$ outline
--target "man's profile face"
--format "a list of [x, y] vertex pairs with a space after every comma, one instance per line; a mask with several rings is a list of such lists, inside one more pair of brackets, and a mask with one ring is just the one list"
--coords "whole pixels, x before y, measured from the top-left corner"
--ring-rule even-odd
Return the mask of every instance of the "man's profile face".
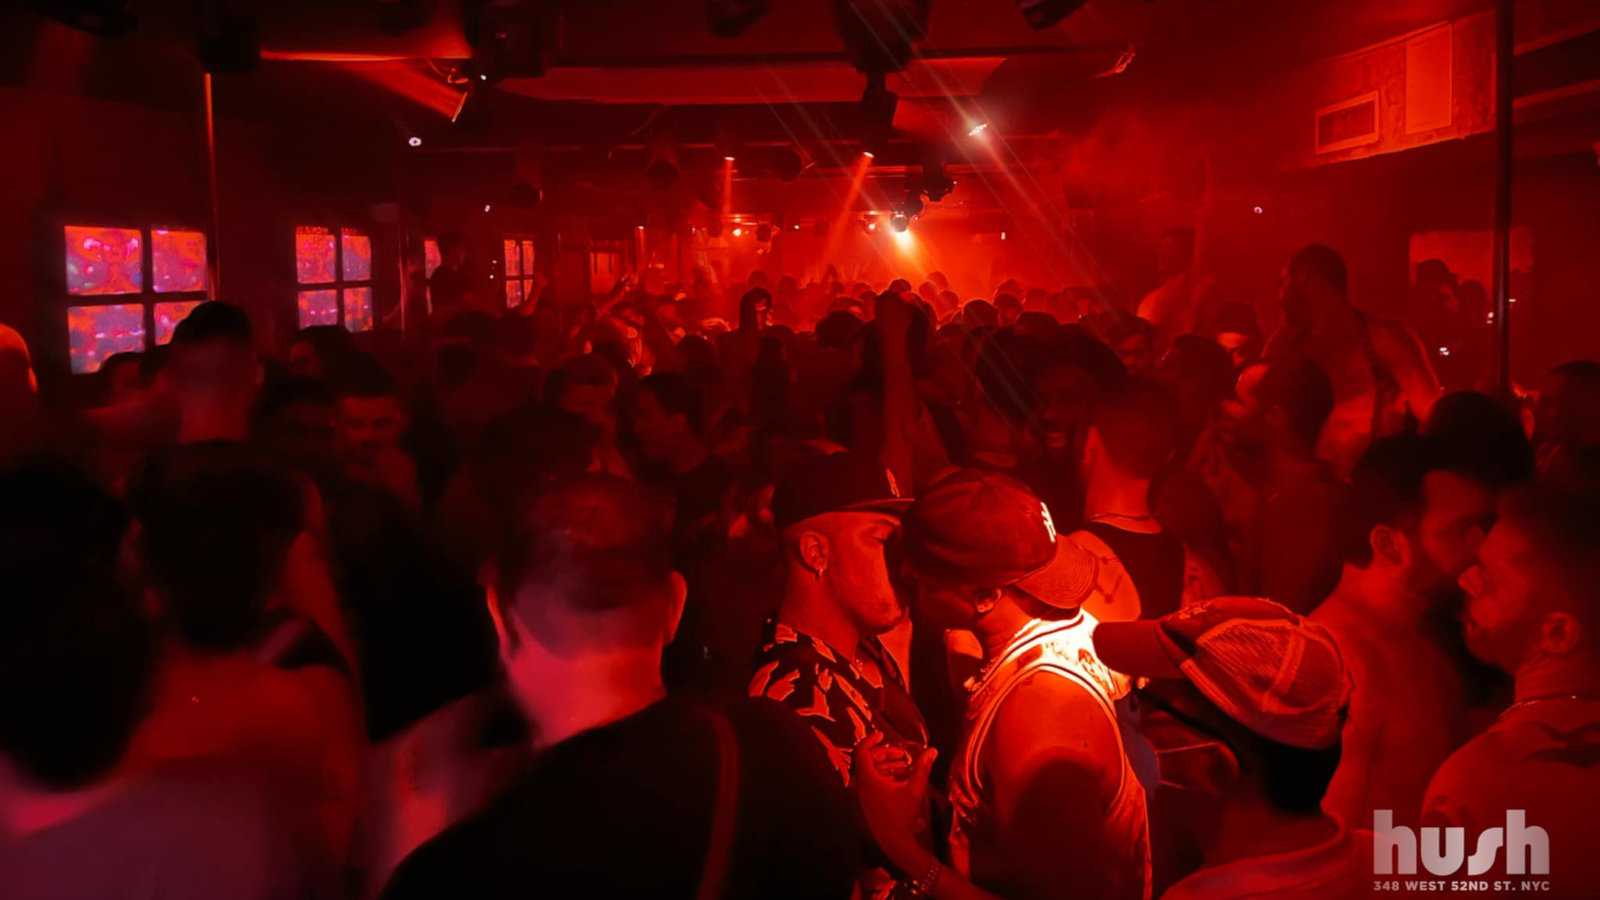
[[1473, 656], [1506, 672], [1514, 672], [1524, 659], [1534, 640], [1538, 621], [1537, 598], [1541, 588], [1538, 577], [1540, 562], [1528, 537], [1512, 523], [1502, 520], [1492, 528], [1479, 548], [1475, 562], [1461, 577], [1460, 584], [1467, 595], [1462, 624], [1467, 647]]
[[1454, 472], [1440, 470], [1427, 473], [1423, 482], [1423, 510], [1418, 531], [1423, 553], [1441, 575], [1454, 582], [1472, 565], [1478, 550], [1493, 522], [1495, 512], [1493, 491], [1481, 483]]
[[407, 425], [406, 416], [398, 398], [392, 395], [370, 397], [350, 396], [341, 397], [338, 403], [337, 437], [341, 455], [348, 461], [366, 465], [374, 463], [383, 451], [396, 448]]
[[829, 541], [829, 559], [825, 575], [846, 611], [863, 634], [876, 635], [890, 630], [904, 618], [906, 611], [891, 582], [887, 552], [899, 533], [899, 519], [887, 514], [872, 512], [840, 512], [815, 517], [814, 525]]
[[1281, 299], [1285, 320], [1290, 326], [1301, 327], [1310, 325], [1311, 315], [1310, 276], [1303, 270], [1298, 270], [1291, 266], [1285, 268], [1281, 281]]

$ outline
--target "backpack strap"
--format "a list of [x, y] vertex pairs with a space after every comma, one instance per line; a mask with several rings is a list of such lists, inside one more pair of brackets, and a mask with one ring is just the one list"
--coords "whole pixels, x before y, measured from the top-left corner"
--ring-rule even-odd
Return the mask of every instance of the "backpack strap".
[[736, 833], [737, 808], [740, 792], [740, 753], [737, 739], [728, 718], [720, 711], [708, 710], [707, 716], [711, 724], [717, 753], [718, 771], [707, 852], [696, 896], [697, 900], [715, 900], [723, 896], [730, 867], [733, 841]]

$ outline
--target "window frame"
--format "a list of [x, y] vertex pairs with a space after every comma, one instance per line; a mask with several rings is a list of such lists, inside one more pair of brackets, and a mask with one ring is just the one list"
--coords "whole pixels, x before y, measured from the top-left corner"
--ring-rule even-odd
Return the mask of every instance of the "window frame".
[[[143, 353], [170, 343], [171, 335], [164, 341], [158, 341], [157, 307], [163, 304], [205, 302], [211, 299], [211, 263], [214, 239], [206, 227], [172, 223], [180, 217], [152, 217], [142, 222], [124, 217], [86, 216], [56, 216], [54, 233], [59, 241], [59, 253], [55, 256], [59, 276], [60, 320], [65, 327], [67, 371], [74, 376], [99, 374], [99, 368], [81, 372], [73, 369], [70, 318], [72, 309], [137, 305], [141, 307], [142, 347], [136, 351], [117, 351]], [[140, 290], [121, 293], [73, 294], [67, 278], [68, 228], [135, 231], [140, 236]], [[202, 286], [198, 289], [179, 291], [156, 291], [155, 283], [153, 234], [158, 231], [198, 233], [206, 240], [205, 268]]]
[[[377, 301], [374, 268], [370, 268], [364, 280], [346, 278], [345, 265], [345, 244], [346, 232], [366, 238], [368, 242], [369, 267], [374, 266], [376, 242], [371, 229], [349, 225], [331, 225], [318, 222], [294, 224], [292, 254], [295, 271], [295, 320], [298, 331], [312, 326], [300, 321], [300, 301], [303, 295], [314, 292], [334, 291], [338, 318], [334, 324], [352, 334], [370, 333], [377, 330]], [[299, 277], [299, 239], [302, 232], [312, 229], [320, 229], [334, 237], [334, 280], [330, 282], [300, 282]], [[367, 289], [369, 321], [368, 327], [358, 330], [350, 328], [346, 296], [347, 290]]]
[[[505, 298], [506, 309], [514, 309], [531, 299], [528, 292], [538, 278], [536, 270], [540, 255], [538, 251], [537, 239], [532, 235], [502, 233], [501, 238], [500, 276], [503, 282], [500, 292]], [[508, 260], [505, 252], [507, 244], [512, 244], [518, 250], [518, 275], [509, 274]], [[520, 283], [522, 300], [515, 304], [511, 303], [509, 291], [512, 283]], [[531, 251], [533, 255], [531, 262], [526, 256], [526, 251]]]

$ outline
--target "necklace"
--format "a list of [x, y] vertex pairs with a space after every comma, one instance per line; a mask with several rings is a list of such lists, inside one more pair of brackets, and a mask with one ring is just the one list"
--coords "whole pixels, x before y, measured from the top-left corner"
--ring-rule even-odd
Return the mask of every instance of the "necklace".
[[1098, 521], [1106, 519], [1119, 519], [1129, 521], [1151, 521], [1155, 519], [1155, 516], [1151, 514], [1137, 515], [1114, 513], [1098, 513], [1088, 517], [1090, 521]]
[[1504, 711], [1499, 715], [1502, 717], [1519, 708], [1547, 702], [1562, 701], [1600, 702], [1600, 697], [1574, 693], [1572, 694], [1562, 694], [1531, 697], [1514, 702]]

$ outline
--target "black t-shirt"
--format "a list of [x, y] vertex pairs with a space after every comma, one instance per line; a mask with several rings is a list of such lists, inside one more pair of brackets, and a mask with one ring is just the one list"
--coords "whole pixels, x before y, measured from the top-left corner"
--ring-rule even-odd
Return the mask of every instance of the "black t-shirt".
[[[615, 897], [694, 898], [705, 866], [720, 767], [714, 721], [704, 708], [670, 698], [618, 722], [574, 736], [542, 753], [529, 771], [485, 810], [423, 845], [402, 863], [383, 894], [387, 900], [447, 897]], [[727, 714], [739, 751], [736, 827], [723, 897], [847, 897], [860, 864], [853, 805], [823, 762], [820, 751], [786, 711], [765, 700], [733, 706]]]
[[1182, 604], [1185, 564], [1185, 553], [1182, 541], [1168, 532], [1145, 533], [1129, 531], [1101, 522], [1090, 521], [1082, 528], [1102, 540], [1115, 554], [1128, 574], [1138, 592], [1142, 619], [1153, 619], [1178, 610]]

